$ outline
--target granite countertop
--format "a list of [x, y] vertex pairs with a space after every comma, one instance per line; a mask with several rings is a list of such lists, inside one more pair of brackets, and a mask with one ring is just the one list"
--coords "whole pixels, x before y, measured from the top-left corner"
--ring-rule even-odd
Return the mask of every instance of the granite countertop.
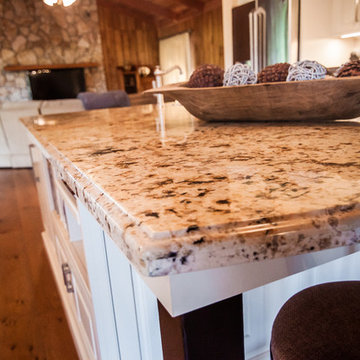
[[130, 260], [143, 274], [154, 276], [178, 273], [301, 254], [360, 242], [360, 123], [356, 121], [342, 121], [327, 123], [207, 123], [194, 118], [182, 106], [171, 103], [162, 108], [152, 105], [118, 109], [108, 109], [24, 119], [24, 124], [49, 153], [56, 172], [68, 184]]

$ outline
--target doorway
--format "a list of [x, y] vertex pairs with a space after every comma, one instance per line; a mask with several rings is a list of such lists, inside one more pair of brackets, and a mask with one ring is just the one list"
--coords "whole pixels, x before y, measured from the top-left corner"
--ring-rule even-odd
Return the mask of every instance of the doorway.
[[193, 70], [192, 51], [191, 52], [190, 34], [189, 32], [185, 32], [173, 36], [162, 39], [159, 42], [159, 51], [160, 65], [161, 69], [165, 71], [175, 65], [180, 66], [182, 70], [182, 74], [181, 76], [177, 70], [173, 71], [168, 74], [163, 76], [163, 85], [174, 83], [186, 81], [190, 78], [189, 77]]
[[250, 42], [249, 13], [255, 9], [255, 0], [246, 4], [236, 7], [232, 9], [233, 38], [233, 63], [239, 62], [244, 63], [250, 63], [251, 56], [250, 55]]

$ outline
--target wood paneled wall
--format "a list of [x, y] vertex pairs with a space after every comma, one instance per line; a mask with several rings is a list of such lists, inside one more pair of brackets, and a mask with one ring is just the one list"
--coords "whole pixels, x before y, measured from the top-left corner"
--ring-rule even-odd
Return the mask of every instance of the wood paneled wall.
[[153, 67], [159, 63], [159, 54], [158, 39], [174, 35], [186, 31], [191, 31], [191, 42], [194, 53], [195, 67], [209, 62], [224, 67], [223, 42], [222, 13], [221, 5], [190, 19], [170, 25], [156, 26], [150, 17], [148, 19], [129, 12], [113, 3], [101, 0], [97, 0], [103, 53], [103, 59], [108, 90], [122, 89], [124, 85], [121, 72], [116, 66], [131, 65], [149, 65]]
[[152, 23], [123, 11], [120, 6], [105, 6], [102, 1], [98, 1], [99, 22], [102, 42], [103, 54], [103, 58], [105, 70], [107, 89], [112, 90], [123, 88], [123, 81], [121, 71], [117, 69], [117, 66], [129, 65], [148, 65], [155, 66], [159, 61], [159, 57], [157, 31], [155, 24]]
[[194, 53], [195, 62], [195, 66], [207, 63], [215, 64], [224, 67], [223, 38], [222, 15], [222, 10], [221, 5], [219, 7], [185, 21], [172, 25], [158, 28], [158, 32], [159, 38], [163, 38], [177, 34], [186, 31], [191, 31], [191, 42]]

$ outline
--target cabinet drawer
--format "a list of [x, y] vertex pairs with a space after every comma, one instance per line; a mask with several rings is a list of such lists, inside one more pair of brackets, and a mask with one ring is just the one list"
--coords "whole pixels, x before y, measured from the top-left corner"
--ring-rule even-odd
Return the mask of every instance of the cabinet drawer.
[[63, 285], [64, 289], [68, 294], [66, 297], [71, 309], [71, 315], [74, 319], [76, 323], [76, 332], [78, 333], [77, 337], [80, 337], [82, 345], [91, 355], [91, 359], [97, 359], [97, 348], [96, 331], [94, 325], [94, 317], [92, 309], [91, 293], [90, 293], [86, 283], [85, 283], [79, 270], [71, 255], [58, 237], [56, 237], [56, 250], [63, 277]]
[[[83, 322], [79, 322], [78, 295], [78, 286], [76, 277], [72, 271], [65, 253], [62, 248], [59, 239], [55, 239], [55, 241], [51, 241], [45, 232], [42, 235], [45, 247], [62, 301], [65, 312], [68, 322], [78, 353], [80, 360], [97, 360], [93, 345], [89, 342], [87, 332], [84, 328]], [[68, 282], [70, 281], [72, 286], [65, 287], [64, 282], [65, 278]], [[63, 272], [65, 269], [65, 275]]]
[[67, 300], [70, 304], [74, 315], [76, 311], [76, 301], [75, 296], [74, 283], [70, 266], [67, 258], [64, 252], [59, 244], [59, 239], [55, 236], [56, 252], [58, 260], [58, 269], [54, 270], [62, 273], [63, 285], [63, 290], [67, 292], [68, 296], [67, 295]]
[[84, 293], [80, 291], [80, 287], [76, 287], [77, 290], [76, 295], [77, 307], [78, 315], [78, 319], [81, 323], [88, 342], [92, 349], [95, 358], [97, 358], [98, 351], [98, 347], [96, 333], [94, 318], [93, 312], [91, 309], [91, 305], [86, 297], [84, 297]]
[[55, 179], [55, 186], [57, 195], [57, 199], [59, 211], [58, 212], [61, 219], [67, 231], [68, 235], [69, 243], [72, 247], [72, 251], [75, 255], [78, 261], [81, 265], [84, 271], [84, 277], [85, 275], [86, 263], [84, 250], [83, 245], [82, 233], [80, 223], [79, 214], [77, 206], [77, 200], [75, 195], [67, 185], [60, 179]]
[[[82, 239], [74, 241], [71, 241], [69, 233], [63, 222], [58, 214], [54, 211], [52, 214], [52, 221], [55, 233], [62, 247], [65, 252], [67, 257], [72, 264], [72, 267], [76, 268], [76, 270], [81, 278], [81, 279], [86, 285], [89, 289], [89, 282], [84, 251], [83, 247], [83, 243]], [[79, 226], [79, 232], [81, 233], [80, 225], [76, 225]]]

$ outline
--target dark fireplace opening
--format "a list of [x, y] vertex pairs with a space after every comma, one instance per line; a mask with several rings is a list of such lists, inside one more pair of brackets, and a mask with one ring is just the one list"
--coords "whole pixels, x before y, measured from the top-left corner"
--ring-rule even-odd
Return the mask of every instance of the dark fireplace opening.
[[57, 99], [76, 98], [79, 92], [85, 91], [85, 85], [84, 68], [69, 68], [67, 69], [45, 69], [28, 71], [28, 74], [33, 100], [48, 100]]

